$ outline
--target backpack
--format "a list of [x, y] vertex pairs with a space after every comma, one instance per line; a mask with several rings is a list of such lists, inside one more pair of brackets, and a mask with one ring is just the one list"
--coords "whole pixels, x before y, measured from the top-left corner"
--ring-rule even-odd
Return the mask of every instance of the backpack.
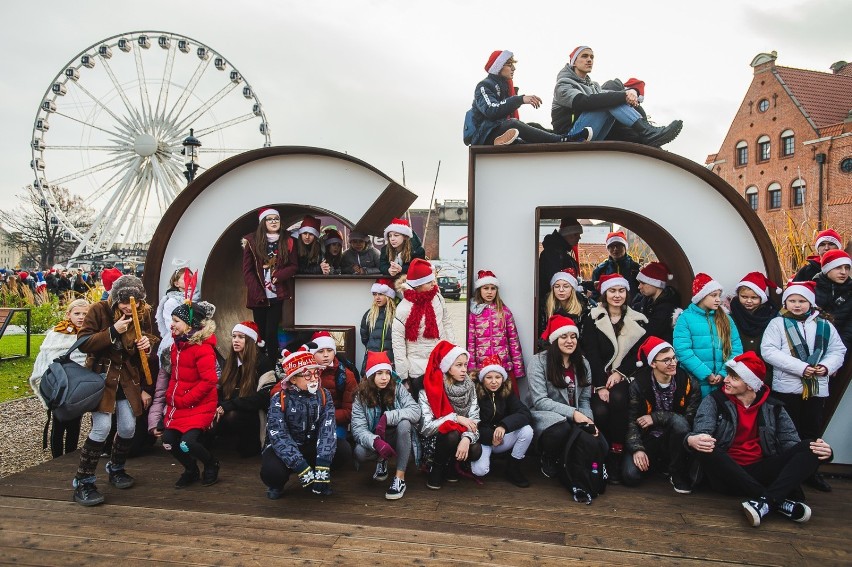
[[574, 426], [566, 444], [562, 457], [561, 465], [559, 469], [560, 479], [566, 486], [572, 490], [574, 501], [591, 505], [593, 499], [606, 491], [607, 475], [604, 463], [605, 455], [598, 440], [578, 426]]

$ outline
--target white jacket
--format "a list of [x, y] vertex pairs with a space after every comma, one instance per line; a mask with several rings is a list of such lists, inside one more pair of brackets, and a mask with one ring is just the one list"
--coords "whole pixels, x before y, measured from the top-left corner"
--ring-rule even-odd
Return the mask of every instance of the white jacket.
[[[772, 390], [780, 393], [801, 394], [803, 389], [801, 377], [808, 364], [792, 355], [787, 340], [783, 318], [779, 316], [770, 321], [763, 335], [761, 346], [761, 355], [765, 362], [773, 367]], [[828, 397], [828, 378], [840, 369], [843, 363], [846, 349], [835, 327], [829, 323], [830, 330], [829, 343], [822, 358], [818, 363], [828, 369], [828, 375], [818, 377], [819, 390], [816, 397]], [[804, 322], [796, 322], [799, 331], [804, 338], [809, 349], [813, 350], [817, 324], [813, 315]]]
[[405, 339], [405, 324], [412, 308], [412, 303], [404, 299], [399, 304], [396, 309], [395, 318], [392, 324], [392, 344], [395, 369], [401, 380], [424, 375], [429, 356], [440, 340], [446, 340], [455, 344], [455, 336], [448, 312], [443, 298], [438, 292], [432, 300], [431, 304], [436, 316], [436, 320], [439, 332], [439, 339], [427, 339], [422, 336], [425, 330], [425, 317], [421, 320], [416, 341], [410, 342]]

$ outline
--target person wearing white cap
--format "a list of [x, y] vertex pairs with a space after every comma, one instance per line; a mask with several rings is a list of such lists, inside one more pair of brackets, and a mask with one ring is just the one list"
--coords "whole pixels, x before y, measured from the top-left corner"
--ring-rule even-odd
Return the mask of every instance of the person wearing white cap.
[[[568, 268], [557, 272], [550, 278], [550, 287], [544, 301], [540, 303], [540, 308], [537, 333], [540, 336], [551, 316], [555, 314], [566, 316], [581, 322], [588, 313], [590, 308], [588, 299], [583, 292], [575, 270]], [[540, 338], [539, 345], [545, 349], [547, 342]]]

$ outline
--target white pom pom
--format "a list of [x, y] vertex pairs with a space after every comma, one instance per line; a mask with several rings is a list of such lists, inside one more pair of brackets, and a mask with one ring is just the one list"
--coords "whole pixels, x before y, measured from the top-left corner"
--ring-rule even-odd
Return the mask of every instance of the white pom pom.
[[637, 368], [643, 366], [643, 363], [640, 359], [636, 364]]
[[782, 289], [780, 287], [776, 287], [775, 289], [775, 293], [777, 294], [781, 294], [782, 293]]
[[668, 274], [667, 278], [669, 281], [673, 280], [673, 274]]

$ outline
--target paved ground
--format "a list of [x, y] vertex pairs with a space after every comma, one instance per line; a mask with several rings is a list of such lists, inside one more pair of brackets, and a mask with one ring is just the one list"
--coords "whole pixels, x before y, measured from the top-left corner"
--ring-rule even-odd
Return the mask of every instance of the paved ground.
[[447, 306], [452, 322], [457, 343], [461, 346], [465, 346], [466, 336], [466, 300], [447, 300]]

